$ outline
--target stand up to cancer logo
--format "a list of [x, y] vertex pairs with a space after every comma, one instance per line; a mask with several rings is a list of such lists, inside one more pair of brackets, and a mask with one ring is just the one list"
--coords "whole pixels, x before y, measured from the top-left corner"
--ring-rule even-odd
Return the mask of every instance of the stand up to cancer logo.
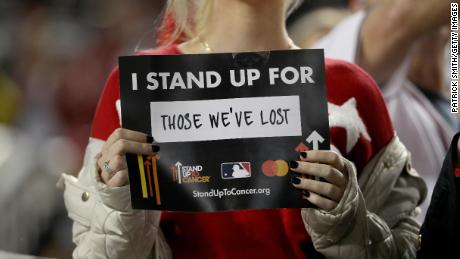
[[204, 175], [203, 172], [203, 166], [201, 165], [184, 165], [179, 161], [174, 164], [174, 165], [170, 167], [172, 175], [173, 181], [179, 183], [179, 184], [186, 183], [206, 183], [210, 181], [210, 176]]

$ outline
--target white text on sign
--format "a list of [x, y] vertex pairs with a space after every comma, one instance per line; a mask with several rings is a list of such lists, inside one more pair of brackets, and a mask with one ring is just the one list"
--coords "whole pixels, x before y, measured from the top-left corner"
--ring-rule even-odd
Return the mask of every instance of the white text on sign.
[[[200, 71], [196, 72], [151, 72], [146, 75], [146, 79], [147, 83], [144, 87], [149, 90], [157, 90], [194, 89], [215, 88], [221, 85], [222, 81], [222, 77], [217, 71]], [[313, 78], [314, 72], [312, 68], [308, 66], [302, 66], [298, 68], [292, 67], [279, 68], [275, 67], [268, 68], [268, 71], [262, 71], [268, 73], [269, 85], [276, 85], [282, 83], [288, 85], [292, 85], [298, 83], [307, 85], [316, 83]], [[235, 87], [241, 87], [245, 85], [253, 86], [255, 81], [261, 79], [261, 71], [255, 68], [251, 69], [229, 70], [230, 84]], [[131, 73], [132, 91], [139, 91], [138, 82], [138, 73]]]

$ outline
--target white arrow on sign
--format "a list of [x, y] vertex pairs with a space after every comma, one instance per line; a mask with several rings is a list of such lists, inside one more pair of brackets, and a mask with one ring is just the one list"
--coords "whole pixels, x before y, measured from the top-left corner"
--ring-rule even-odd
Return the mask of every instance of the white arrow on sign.
[[320, 143], [324, 142], [324, 138], [316, 131], [313, 131], [306, 139], [307, 142], [309, 143], [313, 143], [313, 150], [318, 150], [319, 148], [319, 143]]
[[181, 170], [180, 170], [182, 165], [179, 161], [175, 163], [175, 165], [177, 168], [178, 179], [178, 183], [181, 184], [181, 176], [182, 178]]

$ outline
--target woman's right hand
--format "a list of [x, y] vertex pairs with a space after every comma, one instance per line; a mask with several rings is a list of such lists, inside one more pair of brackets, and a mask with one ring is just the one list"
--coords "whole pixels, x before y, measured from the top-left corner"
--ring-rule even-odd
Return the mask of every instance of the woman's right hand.
[[152, 144], [154, 138], [143, 133], [122, 128], [118, 128], [110, 135], [103, 147], [100, 155], [97, 161], [98, 171], [103, 182], [107, 185], [113, 187], [118, 187], [126, 185], [128, 182], [128, 171], [125, 153], [149, 155], [156, 155], [159, 150], [159, 146]]

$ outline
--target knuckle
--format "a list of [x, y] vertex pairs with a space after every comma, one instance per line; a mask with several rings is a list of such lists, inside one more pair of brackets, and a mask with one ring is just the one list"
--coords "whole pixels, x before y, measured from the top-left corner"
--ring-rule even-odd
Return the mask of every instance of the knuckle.
[[117, 128], [114, 132], [114, 136], [118, 139], [122, 139], [124, 134], [123, 131], [123, 129], [121, 128]]
[[101, 158], [100, 156], [97, 160], [97, 164], [99, 165], [102, 165], [103, 157], [102, 155]]
[[114, 176], [112, 182], [115, 186], [123, 186], [126, 182], [126, 178], [124, 173], [122, 172], [124, 171], [119, 171], [121, 172], [117, 172]]
[[340, 157], [336, 152], [332, 151], [328, 153], [328, 159], [331, 163], [332, 164], [339, 164], [340, 161]]
[[341, 170], [344, 168], [344, 161], [342, 156], [334, 152], [336, 156], [334, 162], [335, 165], [339, 167], [337, 168]]
[[117, 140], [110, 148], [111, 152], [109, 153], [113, 153], [118, 154], [122, 153], [124, 149], [124, 144], [125, 146], [124, 142], [123, 144], [124, 140], [119, 139], [121, 140]]
[[335, 154], [334, 158], [333, 163], [337, 165], [341, 165], [342, 164], [342, 160], [340, 156], [334, 153]]
[[323, 178], [328, 178], [330, 174], [331, 170], [331, 167], [329, 165], [325, 165], [321, 164], [319, 165], [317, 166], [319, 166], [318, 170]]
[[148, 152], [152, 152], [152, 148], [151, 144], [145, 143], [140, 144], [143, 146], [141, 146], [142, 150], [143, 150], [148, 153]]
[[120, 171], [116, 172], [112, 177], [112, 181], [114, 181], [115, 182], [120, 180]]
[[328, 151], [326, 154], [326, 157], [328, 161], [333, 162], [335, 161], [336, 154], [332, 151]]
[[320, 196], [316, 195], [311, 194], [309, 198], [310, 201], [315, 204], [318, 205], [319, 201], [319, 197]]
[[114, 160], [118, 163], [122, 163], [124, 161], [124, 157], [120, 155], [116, 155], [114, 158]]
[[115, 169], [116, 168], [118, 168], [122, 167], [123, 163], [124, 165], [124, 158], [122, 156], [118, 155], [114, 156], [113, 160], [112, 160], [114, 164]]
[[104, 171], [102, 171], [101, 174], [101, 178], [103, 182], [107, 184], [109, 180], [108, 177], [107, 173]]
[[126, 150], [128, 147], [128, 141], [124, 139], [120, 139], [119, 141], [118, 139], [118, 144], [120, 149], [122, 150]]
[[331, 178], [334, 174], [334, 168], [331, 166], [327, 166], [327, 170], [325, 176], [325, 178]]
[[334, 193], [334, 189], [332, 185], [331, 184], [327, 184], [324, 188], [325, 192], [330, 195], [333, 195]]

